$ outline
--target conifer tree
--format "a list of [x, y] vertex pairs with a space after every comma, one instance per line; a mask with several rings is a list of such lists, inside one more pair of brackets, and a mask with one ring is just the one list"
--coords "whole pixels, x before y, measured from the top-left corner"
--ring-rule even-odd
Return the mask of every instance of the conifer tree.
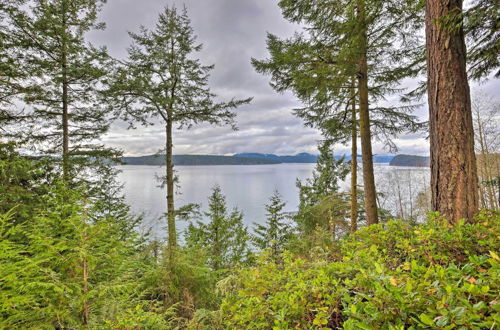
[[474, 148], [474, 136], [469, 85], [466, 69], [466, 52], [463, 25], [463, 16], [462, 1], [429, 0], [426, 4], [426, 34], [427, 56], [427, 81], [429, 113], [431, 155], [431, 176], [432, 208], [453, 223], [457, 222], [461, 219], [472, 220], [478, 210], [478, 183], [476, 159]]
[[[253, 61], [258, 71], [270, 73], [273, 77], [273, 87], [279, 91], [291, 88], [307, 106], [297, 113], [306, 119], [306, 123], [323, 128], [330, 134], [344, 136], [352, 132], [346, 124], [352, 116], [347, 113], [354, 95], [358, 98], [359, 124], [363, 158], [363, 174], [365, 186], [365, 206], [369, 223], [377, 223], [377, 210], [371, 146], [371, 136], [380, 136], [390, 143], [388, 137], [405, 129], [414, 130], [419, 126], [409, 113], [413, 106], [389, 107], [377, 105], [387, 94], [401, 92], [396, 86], [403, 77], [415, 75], [421, 68], [421, 49], [416, 41], [414, 30], [419, 25], [418, 14], [419, 4], [415, 1], [400, 2], [394, 1], [326, 1], [318, 2], [306, 0], [296, 1], [283, 0], [279, 2], [285, 17], [291, 21], [306, 24], [308, 37], [298, 35], [289, 40], [282, 41], [271, 35], [268, 39], [268, 46], [272, 55], [272, 60], [263, 62]], [[355, 93], [349, 80], [356, 76]]]
[[299, 192], [299, 209], [295, 219], [299, 225], [299, 229], [304, 233], [310, 233], [319, 226], [326, 230], [334, 230], [331, 216], [324, 216], [324, 210], [332, 210], [337, 208], [341, 204], [343, 209], [342, 213], [346, 213], [345, 206], [345, 198], [339, 195], [339, 185], [341, 181], [345, 179], [349, 171], [349, 165], [345, 163], [343, 158], [335, 160], [331, 148], [332, 142], [327, 140], [322, 143], [319, 147], [320, 154], [318, 158], [316, 166], [311, 179], [307, 179], [304, 184], [298, 180], [297, 185]]
[[243, 214], [236, 208], [229, 213], [227, 209], [225, 196], [223, 195], [219, 186], [215, 186], [209, 199], [209, 212], [204, 213], [208, 219], [208, 223], [198, 221], [189, 225], [186, 235], [186, 241], [189, 247], [198, 247], [204, 249], [208, 252], [209, 264], [215, 271], [226, 269], [246, 261], [251, 253], [248, 245], [249, 235], [247, 229], [243, 224]]
[[128, 49], [128, 59], [118, 71], [110, 89], [125, 119], [151, 125], [159, 118], [165, 128], [165, 142], [167, 202], [168, 243], [171, 252], [177, 244], [175, 220], [174, 195], [173, 134], [174, 124], [181, 128], [189, 128], [196, 124], [202, 123], [234, 125], [235, 114], [232, 110], [243, 104], [249, 103], [251, 99], [239, 100], [234, 99], [228, 102], [215, 102], [216, 95], [211, 92], [208, 83], [209, 73], [215, 66], [205, 66], [193, 56], [202, 49], [202, 44], [196, 44], [196, 39], [185, 7], [180, 13], [175, 7], [167, 8], [160, 15], [155, 29], [150, 31], [141, 26], [140, 34], [130, 33], [134, 44]]
[[254, 240], [258, 248], [263, 249], [261, 250], [269, 249], [272, 258], [276, 258], [284, 248], [287, 241], [290, 236], [290, 226], [286, 221], [290, 218], [283, 210], [286, 204], [282, 199], [282, 198], [278, 191], [275, 191], [273, 195], [270, 198], [269, 202], [266, 206], [266, 214], [267, 218], [265, 224], [261, 224], [255, 223], [254, 233]]
[[133, 285], [134, 273], [141, 274], [135, 262], [136, 242], [134, 231], [129, 231], [126, 236], [116, 227], [117, 221], [107, 217], [101, 217], [95, 223], [89, 219], [94, 209], [78, 191], [70, 190], [63, 185], [53, 185], [43, 201], [37, 205], [31, 222], [19, 225], [17, 209], [0, 215], [0, 303], [0, 328], [97, 328], [102, 326], [107, 318], [113, 316], [113, 306], [120, 307], [130, 306], [135, 285]]
[[97, 22], [97, 16], [105, 0], [32, 0], [28, 1], [16, 1], [18, 8], [10, 11], [7, 22], [11, 27], [11, 39], [16, 40], [16, 44], [13, 50], [20, 58], [20, 63], [24, 77], [22, 82], [23, 100], [32, 110], [24, 116], [23, 138], [30, 141], [39, 154], [52, 155], [62, 160], [63, 179], [67, 182], [77, 177], [78, 172], [88, 170], [88, 162], [99, 158], [113, 157], [117, 154], [94, 141], [107, 132], [110, 123], [107, 109], [102, 102], [100, 87], [104, 76], [108, 73], [108, 57], [105, 48], [96, 48], [86, 42], [85, 34], [90, 31], [104, 28], [103, 24]]

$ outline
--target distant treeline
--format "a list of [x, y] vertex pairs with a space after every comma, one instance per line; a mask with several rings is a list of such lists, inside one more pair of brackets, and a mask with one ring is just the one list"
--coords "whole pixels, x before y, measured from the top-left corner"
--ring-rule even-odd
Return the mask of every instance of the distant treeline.
[[402, 166], [423, 167], [429, 167], [430, 165], [430, 157], [422, 156], [411, 155], [407, 155], [401, 154], [403, 155], [397, 155], [389, 162], [390, 166]]
[[[300, 153], [296, 155], [288, 155], [280, 156], [273, 154], [251, 153], [240, 153], [232, 156], [210, 155], [173, 155], [175, 165], [195, 166], [198, 165], [262, 165], [271, 164], [294, 163], [316, 163], [318, 156], [307, 153]], [[123, 157], [122, 160], [126, 165], [165, 165], [165, 157], [162, 153], [157, 155], [153, 155], [133, 157]], [[374, 163], [389, 163], [395, 157], [391, 155], [374, 155]], [[350, 161], [351, 156], [344, 156], [336, 155], [334, 159], [338, 160], [344, 157], [345, 161]], [[420, 166], [418, 165], [399, 165], [402, 166]]]
[[[277, 160], [257, 158], [209, 155], [173, 155], [174, 165], [189, 165], [193, 166], [200, 165], [251, 165], [274, 164], [282, 163]], [[130, 157], [121, 158], [123, 162], [128, 165], [159, 165], [157, 166], [165, 165], [165, 155], [148, 155], [150, 156]]]

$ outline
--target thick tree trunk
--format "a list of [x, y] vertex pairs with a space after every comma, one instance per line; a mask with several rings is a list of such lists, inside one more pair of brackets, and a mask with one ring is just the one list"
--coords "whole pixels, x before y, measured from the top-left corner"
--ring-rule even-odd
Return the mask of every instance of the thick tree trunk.
[[359, 49], [360, 55], [358, 73], [359, 106], [360, 120], [359, 118], [360, 128], [360, 134], [362, 151], [363, 177], [365, 197], [365, 208], [368, 225], [374, 224], [378, 223], [375, 183], [373, 165], [373, 158], [371, 140], [369, 112], [368, 85], [367, 46], [368, 48], [365, 5], [364, 0], [358, 0], [357, 12], [358, 18], [361, 25], [360, 34], [360, 42]]
[[432, 208], [453, 223], [461, 219], [472, 220], [478, 209], [478, 183], [474, 143], [470, 94], [466, 71], [466, 53], [463, 28], [456, 29], [453, 22], [453, 30], [443, 24], [442, 18], [462, 12], [462, 0], [428, 0], [426, 6], [426, 37], [428, 76], [428, 92], [431, 156], [431, 174]]
[[172, 131], [172, 121], [167, 119], [166, 128], [166, 175], [167, 197], [166, 195], [167, 203], [167, 216], [168, 238], [168, 244], [169, 252], [170, 256], [172, 256], [177, 244], [176, 239], [176, 233], [174, 203], [174, 187], [173, 154]]
[[356, 103], [355, 83], [353, 80], [353, 96], [352, 100], [351, 121], [351, 141], [352, 145], [351, 150], [351, 206], [350, 210], [351, 222], [351, 232], [355, 232], [357, 229], [358, 203], [357, 200], [357, 126]]

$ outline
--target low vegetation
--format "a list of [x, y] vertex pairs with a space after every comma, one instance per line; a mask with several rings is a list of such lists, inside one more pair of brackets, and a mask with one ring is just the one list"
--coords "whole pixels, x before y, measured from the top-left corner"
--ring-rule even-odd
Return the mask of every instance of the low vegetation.
[[398, 220], [365, 228], [342, 240], [330, 250], [314, 249], [308, 257], [298, 257], [289, 252], [284, 253], [282, 262], [277, 263], [263, 255], [256, 266], [241, 270], [226, 291], [220, 313], [226, 328], [280, 329], [333, 328], [360, 329], [419, 329], [423, 328], [468, 329], [494, 329], [500, 322], [500, 303], [499, 299], [500, 279], [500, 259], [498, 255], [498, 235], [500, 231], [499, 213], [484, 213], [477, 218], [478, 224], [461, 223], [451, 228], [444, 219], [433, 215], [426, 224], [412, 226]]

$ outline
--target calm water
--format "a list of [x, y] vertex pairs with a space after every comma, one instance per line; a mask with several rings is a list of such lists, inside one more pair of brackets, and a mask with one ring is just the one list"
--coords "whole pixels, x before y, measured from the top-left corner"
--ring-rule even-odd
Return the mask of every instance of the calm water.
[[[197, 203], [202, 204], [202, 209], [207, 210], [207, 200], [213, 186], [218, 183], [227, 199], [228, 208], [238, 207], [244, 214], [244, 220], [247, 225], [265, 220], [265, 205], [275, 189], [277, 189], [287, 203], [285, 211], [296, 211], [298, 206], [298, 191], [295, 185], [296, 179], [303, 180], [311, 176], [315, 164], [277, 164], [278, 165], [224, 166], [176, 166], [176, 171], [179, 178], [179, 186], [176, 201], [176, 207], [189, 203]], [[153, 166], [128, 166], [119, 166], [121, 173], [118, 178], [123, 184], [127, 202], [131, 205], [134, 212], [145, 214], [144, 228], [153, 228], [153, 232], [161, 238], [165, 232], [165, 220], [161, 217], [166, 208], [165, 191], [160, 188], [155, 175], [163, 175], [165, 167]], [[428, 179], [428, 169], [391, 167], [381, 164], [375, 164], [375, 170], [377, 183], [390, 199], [393, 194], [390, 190], [395, 186], [390, 182], [397, 178], [400, 182], [401, 187], [407, 187], [408, 177], [414, 186], [410, 189], [413, 195], [425, 188], [425, 183]], [[184, 222], [178, 222], [178, 229], [182, 230], [188, 225]], [[342, 185], [343, 190], [349, 188], [349, 177]], [[389, 199], [386, 204], [391, 205]]]

